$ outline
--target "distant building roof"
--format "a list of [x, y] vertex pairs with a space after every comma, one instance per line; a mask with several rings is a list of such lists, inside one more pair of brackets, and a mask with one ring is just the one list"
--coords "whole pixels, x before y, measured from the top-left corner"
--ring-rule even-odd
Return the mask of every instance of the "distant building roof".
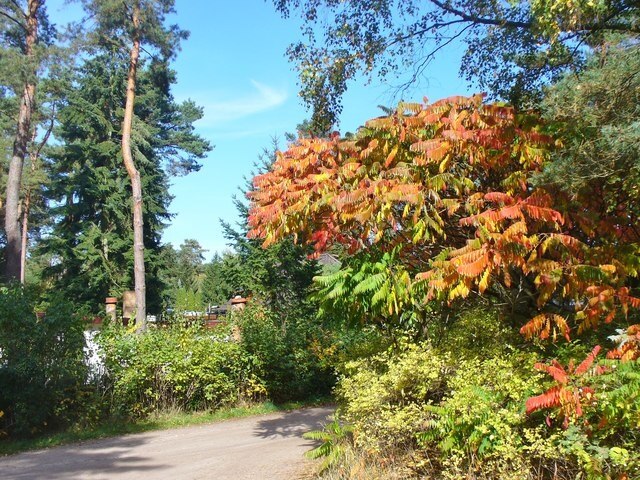
[[341, 264], [340, 260], [332, 254], [328, 253], [325, 252], [320, 255], [317, 260], [320, 265], [327, 266], [340, 266]]

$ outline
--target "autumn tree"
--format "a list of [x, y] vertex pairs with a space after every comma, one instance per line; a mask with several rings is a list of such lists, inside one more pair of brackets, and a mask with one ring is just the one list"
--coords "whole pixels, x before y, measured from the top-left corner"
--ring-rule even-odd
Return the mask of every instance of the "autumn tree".
[[140, 172], [135, 160], [135, 142], [131, 141], [134, 128], [134, 112], [139, 64], [142, 51], [146, 51], [154, 58], [166, 62], [174, 56], [180, 40], [187, 37], [187, 33], [176, 26], [165, 26], [166, 16], [174, 11], [174, 0], [83, 0], [83, 4], [88, 15], [95, 20], [96, 28], [91, 34], [96, 44], [104, 46], [109, 45], [119, 50], [128, 52], [129, 62], [127, 78], [126, 100], [122, 125], [121, 153], [123, 162], [131, 182], [132, 200], [134, 268], [134, 278], [136, 301], [136, 322], [141, 329], [146, 327], [146, 300], [143, 211], [143, 196]]
[[[355, 270], [348, 265], [325, 285], [329, 302], [343, 299], [357, 308], [370, 304], [370, 312], [392, 318], [411, 308], [423, 308], [430, 299], [451, 303], [477, 292], [481, 294], [496, 286], [515, 292], [531, 314], [520, 326], [525, 337], [570, 337], [574, 328], [579, 332], [612, 322], [624, 325], [630, 309], [640, 307], [640, 300], [633, 293], [633, 280], [638, 274], [635, 207], [607, 211], [600, 195], [577, 199], [552, 186], [532, 184], [547, 162], [554, 143], [535, 116], [517, 114], [512, 107], [483, 103], [481, 96], [449, 98], [430, 104], [401, 104], [393, 115], [370, 120], [354, 140], [328, 139], [302, 139], [280, 155], [270, 171], [256, 177], [250, 214], [250, 236], [263, 239], [265, 247], [290, 235], [322, 252], [335, 242], [344, 245], [352, 254], [363, 253], [373, 256], [374, 267]], [[377, 269], [378, 262], [387, 262], [387, 267]]]
[[313, 122], [318, 125], [329, 125], [336, 120], [341, 110], [340, 99], [350, 81], [360, 74], [386, 76], [391, 73], [410, 72], [410, 77], [402, 80], [411, 83], [427, 72], [431, 59], [449, 44], [465, 43], [466, 49], [460, 68], [461, 74], [482, 90], [487, 90], [495, 97], [509, 100], [516, 105], [525, 105], [532, 99], [540, 99], [540, 87], [566, 70], [580, 68], [590, 47], [600, 45], [604, 34], [614, 32], [638, 37], [638, 4], [632, 0], [594, 2], [583, 0], [568, 2], [563, 0], [514, 2], [462, 0], [431, 0], [427, 1], [387, 0], [374, 2], [357, 0], [342, 2], [315, 0], [274, 0], [275, 8], [285, 16], [299, 15], [304, 20], [300, 31], [307, 38], [290, 46], [288, 53], [299, 72], [302, 99], [313, 108]]

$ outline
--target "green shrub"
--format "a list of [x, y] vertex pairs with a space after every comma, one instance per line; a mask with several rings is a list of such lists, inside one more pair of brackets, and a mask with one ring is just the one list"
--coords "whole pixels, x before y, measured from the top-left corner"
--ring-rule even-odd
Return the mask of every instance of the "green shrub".
[[[2, 428], [10, 434], [21, 435], [32, 435], [44, 430], [61, 427], [75, 420], [80, 413], [87, 394], [86, 380], [88, 371], [84, 361], [84, 339], [82, 318], [69, 303], [58, 297], [53, 297], [47, 306], [40, 304], [36, 292], [29, 288], [10, 287], [0, 290], [0, 410], [5, 413], [0, 419]], [[41, 309], [46, 309], [46, 315], [40, 319], [35, 313]]]
[[142, 417], [152, 412], [170, 409], [189, 411], [212, 409], [244, 400], [251, 400], [264, 394], [264, 388], [255, 375], [250, 358], [238, 343], [232, 341], [229, 330], [208, 330], [196, 325], [188, 327], [174, 326], [163, 328], [151, 328], [141, 335], [116, 326], [106, 326], [98, 338], [105, 361], [104, 387], [109, 394], [113, 413], [125, 416]]
[[533, 374], [529, 368], [536, 360], [530, 356], [513, 354], [499, 358], [460, 360], [448, 381], [448, 392], [437, 406], [430, 407], [431, 418], [426, 422], [427, 428], [418, 437], [422, 448], [437, 452], [443, 463], [444, 478], [464, 478], [465, 472], [475, 472], [483, 478], [516, 479], [533, 478], [533, 468], [530, 461], [531, 455], [523, 453], [528, 443], [527, 437], [536, 438], [536, 432], [529, 432], [524, 407], [525, 400], [538, 388], [540, 376]]
[[[412, 478], [522, 480], [555, 479], [640, 479], [640, 362], [601, 361], [607, 368], [605, 374], [585, 377], [585, 381], [595, 392], [594, 401], [584, 406], [586, 413], [564, 430], [560, 422], [552, 422], [552, 410], [526, 415], [525, 400], [549, 388], [547, 377], [532, 368], [540, 354], [516, 349], [510, 344], [490, 345], [485, 356], [458, 338], [450, 344], [456, 349], [452, 352], [445, 344], [436, 349], [428, 343], [403, 345], [398, 349], [347, 363], [336, 390], [342, 405], [343, 418], [352, 425], [355, 445], [364, 457], [394, 463], [392, 459], [400, 459], [401, 467], [413, 469]], [[583, 348], [577, 344], [574, 357], [580, 358]], [[463, 328], [458, 335], [469, 335], [469, 330]], [[350, 469], [344, 465], [333, 471]]]
[[275, 401], [301, 400], [318, 395], [325, 395], [329, 393], [335, 381], [332, 371], [321, 359], [318, 354], [317, 344], [324, 342], [324, 333], [309, 315], [301, 312], [292, 312], [285, 318], [271, 310], [254, 302], [236, 316], [235, 321], [240, 330], [241, 346], [251, 359], [266, 387], [270, 398]]

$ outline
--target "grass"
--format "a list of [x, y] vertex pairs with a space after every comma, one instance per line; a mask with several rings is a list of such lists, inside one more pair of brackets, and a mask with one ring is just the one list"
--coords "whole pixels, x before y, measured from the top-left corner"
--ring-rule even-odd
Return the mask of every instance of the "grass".
[[197, 412], [189, 413], [168, 411], [155, 414], [145, 419], [136, 421], [114, 420], [92, 427], [73, 427], [65, 431], [46, 435], [30, 439], [8, 439], [0, 440], [0, 456], [14, 454], [26, 451], [53, 447], [73, 443], [127, 434], [137, 433], [213, 423], [233, 419], [292, 410], [305, 407], [324, 405], [332, 402], [327, 398], [320, 398], [302, 402], [290, 402], [282, 404], [276, 404], [268, 402], [245, 406], [224, 408], [211, 412]]

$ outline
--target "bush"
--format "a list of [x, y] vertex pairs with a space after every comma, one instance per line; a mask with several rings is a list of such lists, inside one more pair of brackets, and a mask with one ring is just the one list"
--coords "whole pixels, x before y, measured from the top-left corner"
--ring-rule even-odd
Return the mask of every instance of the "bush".
[[321, 361], [314, 346], [324, 342], [325, 334], [307, 313], [291, 312], [285, 319], [271, 310], [254, 302], [237, 315], [235, 321], [240, 330], [241, 345], [250, 357], [266, 387], [270, 398], [275, 401], [301, 400], [314, 396], [328, 394], [335, 382], [335, 378], [330, 368]]
[[[48, 305], [39, 304], [36, 292], [29, 288], [11, 287], [0, 290], [0, 411], [5, 412], [0, 420], [3, 429], [10, 434], [21, 435], [32, 435], [44, 430], [61, 427], [73, 421], [80, 412], [86, 388], [87, 368], [84, 361], [84, 339], [82, 318], [69, 303], [58, 297], [53, 297]], [[36, 314], [36, 310], [46, 307], [46, 315], [40, 319]]]
[[[428, 343], [402, 345], [398, 349], [347, 363], [337, 388], [344, 419], [352, 425], [355, 445], [361, 458], [370, 458], [373, 466], [381, 463], [412, 471], [406, 478], [525, 480], [552, 479], [615, 479], [640, 478], [640, 422], [640, 361], [603, 360], [604, 374], [583, 376], [584, 387], [594, 389], [593, 399], [584, 405], [584, 415], [573, 419], [565, 430], [553, 407], [527, 416], [525, 409], [526, 400], [554, 386], [551, 379], [532, 368], [541, 354], [517, 348], [493, 326], [488, 324], [485, 332], [475, 329], [469, 312], [448, 333], [438, 349]], [[578, 344], [565, 346], [567, 358], [583, 359], [583, 346]], [[350, 466], [340, 465], [331, 473], [352, 471]], [[492, 319], [482, 315], [484, 323]]]
[[151, 328], [143, 334], [133, 333], [121, 327], [112, 325], [104, 328], [98, 338], [105, 361], [104, 387], [109, 396], [113, 413], [127, 417], [142, 417], [156, 411], [171, 409], [190, 411], [213, 409], [225, 405], [258, 398], [266, 392], [256, 376], [249, 357], [239, 344], [231, 340], [229, 330], [207, 330], [199, 326], [174, 326], [163, 328]]
[[557, 448], [552, 444], [552, 438], [527, 418], [524, 409], [525, 400], [540, 387], [540, 375], [532, 374], [531, 367], [536, 359], [530, 354], [514, 353], [483, 359], [470, 356], [466, 359], [425, 344], [403, 345], [399, 351], [391, 351], [347, 364], [346, 373], [336, 389], [344, 419], [353, 426], [355, 445], [371, 458], [412, 458], [411, 463], [415, 475], [434, 476], [453, 479], [466, 478], [521, 479], [537, 478], [535, 463], [543, 456], [548, 459]]
[[448, 381], [448, 392], [439, 404], [429, 409], [431, 414], [424, 432], [417, 434], [422, 448], [435, 452], [442, 459], [444, 478], [464, 478], [468, 472], [476, 472], [480, 478], [513, 479], [526, 479], [535, 477], [530, 454], [524, 453], [529, 440], [540, 436], [534, 429], [530, 431], [523, 406], [527, 398], [536, 392], [541, 378], [529, 370], [535, 359], [528, 355], [512, 354], [497, 358], [460, 360]]
[[410, 447], [415, 444], [416, 433], [422, 429], [428, 416], [428, 407], [444, 395], [446, 386], [447, 364], [444, 357], [436, 356], [428, 345], [408, 345], [402, 353], [396, 354], [391, 351], [368, 358], [351, 362], [345, 366], [345, 375], [340, 381], [335, 393], [343, 404], [343, 419], [353, 425], [355, 442], [357, 446], [374, 453]]

